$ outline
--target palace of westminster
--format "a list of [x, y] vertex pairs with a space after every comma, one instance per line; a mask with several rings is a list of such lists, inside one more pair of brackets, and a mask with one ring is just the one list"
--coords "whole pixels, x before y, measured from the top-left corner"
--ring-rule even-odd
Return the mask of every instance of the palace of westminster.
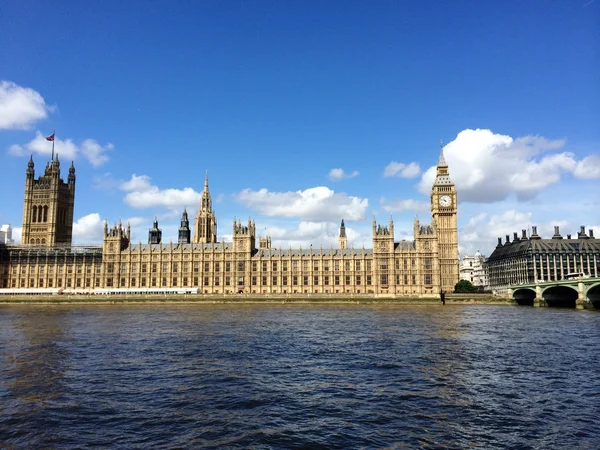
[[143, 290], [157, 288], [189, 287], [202, 294], [355, 294], [401, 296], [437, 295], [442, 291], [451, 292], [459, 278], [457, 226], [457, 200], [455, 186], [449, 175], [448, 166], [441, 150], [437, 170], [437, 175], [431, 191], [431, 223], [425, 225], [414, 219], [414, 240], [395, 242], [394, 237], [394, 224], [391, 217], [388, 224], [372, 223], [372, 248], [349, 249], [343, 219], [340, 227], [338, 248], [281, 249], [272, 247], [270, 236], [259, 236], [257, 242], [255, 222], [250, 220], [244, 224], [234, 219], [232, 242], [217, 242], [217, 224], [206, 177], [198, 211], [191, 230], [187, 212], [183, 212], [177, 242], [163, 243], [161, 231], [156, 220], [150, 230], [147, 244], [130, 242], [130, 227], [120, 224], [110, 227], [105, 222], [102, 246], [72, 246], [72, 235], [76, 177], [74, 165], [70, 166], [66, 182], [62, 179], [58, 156], [47, 164], [43, 173], [36, 178], [33, 159], [27, 162], [21, 245], [0, 244], [0, 288], [25, 289], [56, 288], [68, 290], [120, 289]]

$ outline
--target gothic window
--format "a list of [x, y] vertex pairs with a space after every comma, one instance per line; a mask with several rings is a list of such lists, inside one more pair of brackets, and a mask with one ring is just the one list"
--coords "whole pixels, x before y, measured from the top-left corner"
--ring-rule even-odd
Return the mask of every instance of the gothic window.
[[44, 206], [43, 213], [43, 222], [47, 222], [48, 210], [48, 206]]
[[429, 241], [425, 241], [424, 245], [424, 249], [426, 250], [430, 250], [430, 243]]
[[37, 206], [33, 206], [32, 209], [32, 222], [35, 223], [37, 222]]

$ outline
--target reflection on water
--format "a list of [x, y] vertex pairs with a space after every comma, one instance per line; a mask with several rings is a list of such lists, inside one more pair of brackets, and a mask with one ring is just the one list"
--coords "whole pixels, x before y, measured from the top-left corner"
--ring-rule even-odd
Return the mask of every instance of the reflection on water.
[[600, 314], [575, 311], [484, 306], [454, 307], [323, 305], [177, 305], [143, 306], [0, 306], [0, 443], [20, 448], [79, 447], [88, 444], [145, 448], [251, 446], [279, 448], [433, 447], [596, 448], [600, 437], [595, 422], [600, 406], [600, 359], [595, 345], [600, 341]]

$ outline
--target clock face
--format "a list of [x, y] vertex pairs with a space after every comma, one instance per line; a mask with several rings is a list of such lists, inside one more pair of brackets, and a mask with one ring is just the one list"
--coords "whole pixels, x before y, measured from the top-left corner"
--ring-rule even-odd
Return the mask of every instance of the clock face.
[[444, 207], [448, 207], [451, 206], [452, 202], [452, 201], [451, 197], [447, 195], [444, 195], [439, 198], [439, 202], [440, 206]]

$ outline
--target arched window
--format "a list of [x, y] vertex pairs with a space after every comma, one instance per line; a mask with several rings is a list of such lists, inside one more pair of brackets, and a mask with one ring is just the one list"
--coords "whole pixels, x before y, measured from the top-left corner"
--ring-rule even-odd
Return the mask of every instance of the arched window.
[[38, 206], [38, 216], [37, 220], [38, 222], [42, 222], [43, 216], [43, 208], [40, 204], [40, 206]]
[[41, 241], [42, 244], [46, 244], [46, 241], [44, 237]]
[[32, 222], [37, 222], [37, 206], [33, 206], [32, 209]]
[[47, 222], [48, 212], [48, 206], [44, 206], [43, 215], [43, 222]]
[[39, 237], [36, 241], [36, 244], [40, 244], [40, 240]]

